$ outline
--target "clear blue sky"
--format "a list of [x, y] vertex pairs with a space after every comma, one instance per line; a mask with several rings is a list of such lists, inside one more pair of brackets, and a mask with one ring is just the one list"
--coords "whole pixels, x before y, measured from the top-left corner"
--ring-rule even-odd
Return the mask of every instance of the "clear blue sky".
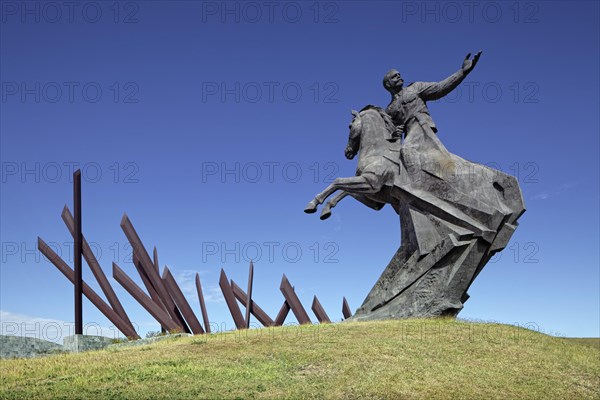
[[[37, 235], [54, 244], [68, 260], [70, 236], [60, 217], [62, 206], [72, 203], [71, 167], [83, 167], [83, 231], [100, 253], [100, 263], [109, 276], [113, 260], [140, 282], [130, 261], [119, 219], [127, 212], [149, 251], [156, 244], [161, 264], [169, 266], [199, 315], [192, 277], [200, 271], [211, 321], [233, 325], [217, 286], [221, 267], [244, 288], [249, 257], [256, 259], [254, 298], [273, 317], [283, 301], [278, 285], [285, 272], [308, 309], [315, 293], [332, 318], [340, 320], [342, 296], [346, 296], [352, 309], [358, 308], [400, 244], [399, 221], [391, 207], [377, 213], [348, 198], [338, 205], [330, 221], [302, 213], [305, 204], [327, 185], [327, 178], [354, 175], [356, 162], [343, 158], [351, 112], [368, 104], [386, 106], [390, 98], [380, 82], [390, 67], [400, 69], [406, 81], [436, 81], [458, 70], [466, 53], [484, 50], [480, 62], [456, 93], [429, 105], [443, 143], [455, 154], [517, 175], [528, 207], [508, 248], [488, 264], [469, 291], [471, 297], [459, 317], [534, 326], [545, 332], [574, 336], [599, 336], [599, 6], [597, 1], [479, 2], [470, 7], [463, 2], [276, 2], [272, 7], [264, 3], [163, 1], [61, 3], [1, 1], [1, 243], [0, 295], [3, 324], [10, 321], [73, 320], [73, 285], [35, 251]], [[157, 329], [158, 324], [111, 278], [126, 310], [143, 332]], [[83, 320], [108, 327], [110, 323], [85, 299]], [[98, 287], [86, 265], [83, 276], [94, 289]]]

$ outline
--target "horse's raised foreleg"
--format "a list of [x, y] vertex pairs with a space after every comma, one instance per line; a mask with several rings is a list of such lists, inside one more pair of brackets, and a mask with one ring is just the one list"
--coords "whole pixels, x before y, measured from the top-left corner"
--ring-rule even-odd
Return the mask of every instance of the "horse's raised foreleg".
[[335, 192], [337, 190], [343, 190], [352, 194], [364, 194], [375, 193], [380, 190], [382, 185], [376, 177], [366, 178], [370, 175], [361, 175], [359, 176], [344, 178], [336, 178], [333, 183], [329, 185], [326, 189], [317, 195], [314, 199], [309, 202], [304, 211], [307, 213], [312, 213], [316, 212], [318, 205], [323, 203], [325, 199]]
[[331, 208], [335, 207], [339, 201], [340, 201], [344, 198], [349, 195], [349, 193], [345, 191], [341, 191], [328, 201], [323, 208], [321, 213], [320, 220], [324, 220], [330, 217], [331, 215]]
[[386, 204], [371, 199], [364, 195], [360, 194], [351, 194], [345, 191], [336, 194], [336, 195], [326, 203], [322, 210], [320, 218], [321, 220], [325, 220], [331, 216], [331, 209], [337, 205], [342, 199], [349, 195], [355, 199], [368, 207], [378, 211], [382, 209]]

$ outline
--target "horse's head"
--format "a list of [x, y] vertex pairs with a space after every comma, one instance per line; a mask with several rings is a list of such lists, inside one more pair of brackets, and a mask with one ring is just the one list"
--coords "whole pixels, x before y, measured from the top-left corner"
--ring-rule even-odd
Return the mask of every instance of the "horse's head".
[[396, 134], [396, 128], [390, 116], [382, 108], [371, 105], [367, 105], [359, 112], [352, 110], [353, 119], [349, 126], [350, 128], [348, 143], [345, 150], [345, 154], [348, 159], [352, 159], [360, 150], [361, 146], [365, 145], [365, 141], [368, 148], [375, 148], [380, 150], [388, 146], [389, 142], [394, 142], [399, 138]]
[[345, 151], [345, 155], [347, 159], [353, 159], [358, 152], [360, 145], [360, 138], [362, 127], [362, 120], [358, 111], [352, 110], [353, 118], [349, 126], [350, 130], [348, 142]]

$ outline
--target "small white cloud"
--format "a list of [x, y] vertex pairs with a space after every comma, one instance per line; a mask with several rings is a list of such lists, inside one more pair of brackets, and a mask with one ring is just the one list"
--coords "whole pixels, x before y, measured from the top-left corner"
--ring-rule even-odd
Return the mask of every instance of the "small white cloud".
[[[173, 276], [179, 287], [190, 304], [197, 304], [198, 300], [198, 291], [196, 288], [196, 273], [198, 273], [202, 276], [210, 272], [208, 271], [197, 271], [189, 269], [185, 269], [180, 271], [173, 271]], [[202, 289], [202, 293], [204, 297], [204, 301], [208, 303], [221, 303], [225, 302], [221, 289], [218, 285], [208, 285], [200, 278]]]
[[569, 190], [577, 186], [579, 182], [567, 182], [558, 186], [557, 189], [550, 191], [544, 191], [537, 194], [532, 197], [532, 199], [537, 200], [546, 200]]
[[[199, 301], [195, 281], [196, 273], [203, 275], [210, 271], [183, 270], [176, 273], [174, 277], [177, 283], [188, 300], [191, 305], [193, 301], [197, 302]], [[202, 289], [205, 302], [210, 303], [221, 303], [224, 301], [219, 285], [207, 285], [201, 278]]]
[[341, 213], [337, 213], [333, 215], [334, 219], [334, 232], [338, 232], [342, 231], [342, 218], [340, 214]]
[[551, 195], [547, 192], [546, 191], [539, 193], [533, 196], [532, 198], [535, 200], [545, 200], [549, 198], [550, 196]]
[[561, 184], [559, 187], [559, 192], [565, 191], [578, 185], [578, 182], [566, 182], [568, 183]]
[[208, 303], [224, 303], [225, 301], [223, 297], [222, 293], [220, 289], [221, 288], [216, 285], [212, 285], [208, 286], [205, 292], [203, 292], [205, 300]]
[[197, 296], [197, 292], [195, 283], [195, 279], [197, 271], [191, 270], [183, 270], [178, 272], [174, 275], [175, 280], [185, 296], [189, 298], [190, 297]]

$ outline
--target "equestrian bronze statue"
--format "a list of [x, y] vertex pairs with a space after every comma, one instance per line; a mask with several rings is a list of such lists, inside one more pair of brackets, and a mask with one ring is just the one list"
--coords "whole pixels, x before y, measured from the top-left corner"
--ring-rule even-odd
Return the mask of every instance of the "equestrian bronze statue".
[[480, 58], [481, 51], [472, 58], [468, 54], [459, 70], [441, 82], [415, 82], [405, 87], [401, 74], [395, 70], [388, 71], [383, 80], [383, 85], [390, 92], [392, 99], [386, 110], [369, 104], [359, 112], [354, 111], [345, 156], [350, 160], [358, 154], [356, 176], [337, 179], [309, 202], [304, 212], [314, 213], [322, 203], [321, 219], [328, 218], [339, 201], [348, 195], [377, 211], [389, 203], [400, 217], [402, 244], [352, 319], [357, 320], [441, 316], [456, 316], [469, 296], [466, 291], [491, 257], [505, 247], [518, 225], [517, 221], [525, 209], [520, 187], [516, 178], [480, 164], [469, 161], [449, 152], [438, 138], [436, 125], [430, 115], [426, 103], [441, 98], [456, 88], [473, 69]]

